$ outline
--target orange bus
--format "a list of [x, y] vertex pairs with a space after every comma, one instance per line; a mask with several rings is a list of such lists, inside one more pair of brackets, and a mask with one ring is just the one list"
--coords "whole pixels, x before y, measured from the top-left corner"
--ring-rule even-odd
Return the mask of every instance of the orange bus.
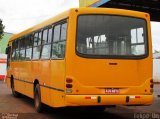
[[42, 109], [42, 103], [54, 107], [78, 106], [93, 107], [91, 108], [120, 105], [148, 105], [152, 104], [153, 98], [152, 60], [152, 50], [150, 24], [150, 18], [149, 14], [141, 12], [118, 9], [104, 8], [74, 8], [63, 13], [44, 22], [15, 35], [10, 39], [7, 50], [8, 57], [7, 64], [7, 84], [12, 90], [13, 96], [18, 96], [22, 94], [34, 99], [35, 103], [35, 108], [39, 113]]

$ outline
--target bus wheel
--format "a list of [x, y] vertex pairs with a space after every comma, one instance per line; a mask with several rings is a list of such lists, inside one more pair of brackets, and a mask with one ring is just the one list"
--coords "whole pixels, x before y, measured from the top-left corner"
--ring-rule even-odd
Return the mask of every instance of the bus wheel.
[[42, 107], [41, 98], [40, 89], [40, 85], [38, 84], [36, 84], [34, 92], [34, 100], [35, 108], [38, 113], [41, 113], [42, 111]]
[[12, 95], [15, 97], [20, 97], [20, 93], [19, 93], [16, 91], [15, 90], [14, 82], [15, 81], [11, 80], [11, 85]]

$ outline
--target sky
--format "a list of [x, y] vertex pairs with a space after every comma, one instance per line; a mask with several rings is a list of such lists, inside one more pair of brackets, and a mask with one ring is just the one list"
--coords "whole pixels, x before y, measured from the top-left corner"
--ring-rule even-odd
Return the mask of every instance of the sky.
[[[13, 33], [17, 33], [22, 31], [30, 27], [43, 21], [56, 15], [57, 14], [74, 7], [79, 7], [79, 0], [0, 0], [0, 19], [2, 19], [5, 26], [5, 32]], [[153, 51], [156, 50], [160, 51], [160, 23], [156, 22], [153, 22], [151, 23], [152, 37]]]
[[30, 27], [45, 20], [54, 16], [57, 14], [69, 9], [70, 8], [75, 7], [79, 7], [79, 0], [0, 0], [0, 17], [3, 21], [3, 23], [5, 26], [5, 31], [8, 32], [13, 33], [17, 33]]

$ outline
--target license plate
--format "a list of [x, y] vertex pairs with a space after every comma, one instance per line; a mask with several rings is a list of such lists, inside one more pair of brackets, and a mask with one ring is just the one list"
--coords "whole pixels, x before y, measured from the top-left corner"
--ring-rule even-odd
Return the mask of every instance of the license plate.
[[112, 94], [116, 94], [120, 92], [119, 89], [107, 88], [109, 89], [105, 89], [105, 93]]

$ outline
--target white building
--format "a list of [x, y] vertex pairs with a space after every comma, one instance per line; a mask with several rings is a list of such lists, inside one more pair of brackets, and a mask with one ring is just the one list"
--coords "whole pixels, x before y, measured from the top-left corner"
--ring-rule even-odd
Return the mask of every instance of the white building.
[[4, 80], [6, 76], [6, 71], [7, 59], [7, 55], [5, 54], [0, 54], [0, 80]]
[[157, 53], [153, 54], [153, 78], [154, 82], [160, 82], [160, 53]]

